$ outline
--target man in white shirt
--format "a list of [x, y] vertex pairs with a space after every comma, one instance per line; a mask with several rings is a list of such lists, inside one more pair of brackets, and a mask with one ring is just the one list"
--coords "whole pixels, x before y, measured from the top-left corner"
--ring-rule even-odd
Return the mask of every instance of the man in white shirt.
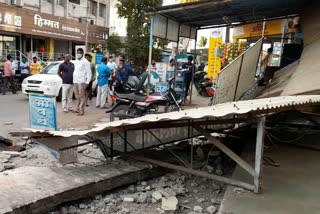
[[73, 111], [78, 114], [80, 116], [84, 115], [84, 109], [86, 104], [86, 100], [85, 91], [91, 80], [92, 73], [91, 71], [91, 67], [89, 62], [84, 56], [84, 52], [82, 48], [77, 49], [77, 59], [74, 64], [75, 65], [75, 69], [73, 75], [74, 91], [76, 99], [76, 110]]
[[117, 65], [114, 61], [114, 60], [113, 56], [109, 56], [109, 63], [108, 61], [107, 65], [111, 72], [111, 75], [109, 81], [109, 88], [112, 89], [112, 86], [114, 82], [115, 78], [115, 76], [117, 69], [118, 66]]

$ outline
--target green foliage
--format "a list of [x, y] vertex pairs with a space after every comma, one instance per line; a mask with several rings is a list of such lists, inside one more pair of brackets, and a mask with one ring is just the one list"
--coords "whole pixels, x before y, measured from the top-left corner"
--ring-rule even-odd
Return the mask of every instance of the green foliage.
[[121, 40], [121, 39], [118, 35], [114, 34], [113, 34], [108, 38], [107, 43], [107, 48], [110, 54], [114, 54], [114, 55], [118, 56], [122, 55], [124, 51], [125, 45]]
[[[128, 22], [127, 29], [127, 38], [126, 45], [127, 57], [136, 59], [138, 65], [143, 66], [148, 64], [149, 45], [150, 25], [150, 16], [146, 14], [145, 10], [148, 8], [153, 8], [158, 7], [162, 5], [162, 0], [119, 0], [117, 5], [119, 17], [127, 18]], [[160, 49], [153, 48], [153, 58], [157, 61], [161, 61], [162, 54]], [[158, 47], [163, 48], [165, 44], [165, 42], [158, 40], [153, 41]]]
[[201, 47], [205, 47], [206, 46], [208, 41], [207, 37], [203, 36], [200, 38], [199, 45]]

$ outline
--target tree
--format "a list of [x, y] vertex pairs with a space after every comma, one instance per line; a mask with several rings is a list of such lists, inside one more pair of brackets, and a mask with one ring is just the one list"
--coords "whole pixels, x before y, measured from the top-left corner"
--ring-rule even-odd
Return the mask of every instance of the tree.
[[117, 34], [113, 34], [108, 38], [107, 43], [107, 48], [110, 54], [114, 54], [114, 55], [118, 56], [122, 55], [124, 51], [125, 45], [121, 40], [120, 36], [116, 35]]
[[201, 47], [205, 47], [206, 46], [208, 41], [207, 37], [203, 36], [200, 38], [199, 45]]
[[[150, 26], [150, 16], [146, 15], [145, 9], [150, 8], [154, 8], [158, 7], [162, 5], [162, 0], [134, 0], [136, 1], [128, 0], [119, 0], [119, 3], [117, 4], [118, 12], [119, 16], [128, 19], [127, 30], [127, 38], [126, 43], [127, 57], [135, 59], [138, 65], [147, 65], [148, 63], [149, 44]], [[153, 57], [151, 57], [157, 61], [160, 61], [162, 57], [161, 49], [155, 48], [153, 50]], [[154, 43], [157, 47], [164, 48], [165, 42], [159, 40], [155, 40]]]

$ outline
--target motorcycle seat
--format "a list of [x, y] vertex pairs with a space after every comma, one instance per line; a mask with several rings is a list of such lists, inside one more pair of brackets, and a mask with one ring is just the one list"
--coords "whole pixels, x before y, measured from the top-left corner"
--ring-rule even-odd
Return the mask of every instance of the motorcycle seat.
[[133, 94], [118, 94], [116, 95], [120, 98], [131, 100], [138, 102], [144, 102], [147, 97], [148, 96]]

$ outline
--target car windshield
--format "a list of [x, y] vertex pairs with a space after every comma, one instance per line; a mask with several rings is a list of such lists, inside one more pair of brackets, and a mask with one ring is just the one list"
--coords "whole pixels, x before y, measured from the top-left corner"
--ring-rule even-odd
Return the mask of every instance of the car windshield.
[[59, 63], [51, 63], [42, 70], [41, 70], [40, 74], [49, 74], [56, 75], [58, 71]]

